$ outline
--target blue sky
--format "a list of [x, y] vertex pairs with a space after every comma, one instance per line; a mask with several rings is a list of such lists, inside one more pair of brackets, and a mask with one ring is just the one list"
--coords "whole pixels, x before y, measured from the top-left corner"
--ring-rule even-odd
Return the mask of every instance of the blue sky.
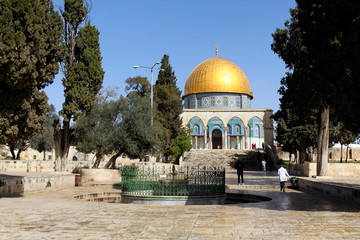
[[[215, 44], [219, 44], [219, 56], [232, 61], [242, 69], [249, 79], [251, 90], [254, 94], [252, 102], [252, 108], [270, 108], [276, 111], [279, 107], [279, 96], [277, 92], [280, 86], [280, 81], [286, 70], [283, 61], [271, 51], [270, 46], [273, 40], [271, 34], [278, 28], [283, 28], [285, 21], [290, 19], [289, 9], [296, 6], [295, 0], [226, 0], [222, 1], [208, 0], [109, 0], [92, 0], [91, 22], [100, 32], [100, 44], [103, 60], [102, 64], [105, 74], [103, 85], [105, 88], [112, 87], [118, 87], [121, 94], [124, 94], [125, 80], [130, 77], [145, 76], [150, 80], [150, 69], [133, 69], [133, 65], [151, 66], [166, 54], [170, 56], [170, 62], [177, 78], [177, 84], [180, 90], [184, 90], [186, 80], [193, 69], [199, 64], [209, 58], [215, 57]], [[54, 83], [45, 89], [51, 103], [55, 105], [57, 112], [61, 109], [63, 100], [63, 87], [61, 83], [62, 76], [60, 72], [56, 77]], [[63, 6], [63, 0], [55, 0], [54, 5]], [[154, 82], [158, 78], [155, 70], [154, 75]]]

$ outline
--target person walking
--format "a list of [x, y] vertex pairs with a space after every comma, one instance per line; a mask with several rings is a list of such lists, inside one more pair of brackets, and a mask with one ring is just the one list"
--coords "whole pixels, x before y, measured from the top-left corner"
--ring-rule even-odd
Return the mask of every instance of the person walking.
[[263, 171], [266, 171], [266, 162], [264, 158], [263, 157], [262, 163], [262, 167]]
[[[238, 185], [244, 184], [243, 169], [244, 167], [241, 161], [239, 159], [236, 163], [237, 174], [238, 178]], [[240, 181], [240, 177], [241, 179], [241, 184]]]
[[278, 172], [280, 183], [280, 191], [286, 192], [285, 191], [285, 186], [286, 188], [285, 184], [288, 178], [290, 178], [290, 176], [287, 171], [283, 166], [282, 164], [278, 170]]

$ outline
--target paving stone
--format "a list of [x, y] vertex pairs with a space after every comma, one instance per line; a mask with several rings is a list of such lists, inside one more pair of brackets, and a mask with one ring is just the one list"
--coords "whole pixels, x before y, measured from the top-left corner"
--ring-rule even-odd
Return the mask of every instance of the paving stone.
[[[0, 198], [0, 239], [148, 239], [287, 239], [360, 239], [360, 206], [313, 193], [308, 193], [289, 189], [287, 193], [282, 193], [273, 187], [250, 188], [259, 184], [274, 186], [278, 184], [276, 175], [268, 173], [262, 177], [260, 171], [253, 175], [249, 172], [245, 172], [246, 189], [236, 185], [236, 174], [227, 175], [228, 192], [259, 195], [273, 198], [267, 202], [217, 206], [218, 205], [198, 206], [150, 206], [130, 204], [119, 204], [89, 201], [74, 199], [75, 195], [97, 192], [110, 191], [105, 187], [84, 187], [27, 194], [23, 197], [17, 198]], [[350, 179], [346, 179], [347, 184], [351, 183]]]

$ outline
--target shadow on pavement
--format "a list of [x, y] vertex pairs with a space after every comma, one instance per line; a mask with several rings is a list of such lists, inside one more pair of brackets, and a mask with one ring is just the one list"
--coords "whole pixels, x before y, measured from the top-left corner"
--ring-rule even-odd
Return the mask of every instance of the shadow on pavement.
[[274, 190], [265, 190], [236, 190], [232, 189], [227, 191], [232, 192], [237, 192], [245, 194], [251, 194], [266, 197], [272, 198], [272, 200], [267, 202], [263, 202], [244, 204], [236, 205], [240, 207], [253, 208], [257, 208], [280, 211], [298, 211], [321, 212], [359, 212], [360, 208], [357, 204], [332, 198], [326, 195], [323, 195], [312, 192], [305, 192], [293, 190], [287, 188], [287, 192], [282, 192]]

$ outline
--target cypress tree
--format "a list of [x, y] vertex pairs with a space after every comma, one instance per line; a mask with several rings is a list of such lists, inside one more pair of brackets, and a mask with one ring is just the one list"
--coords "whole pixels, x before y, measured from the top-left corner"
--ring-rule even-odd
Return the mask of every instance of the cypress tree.
[[180, 115], [182, 112], [182, 107], [181, 92], [176, 85], [177, 80], [175, 74], [169, 62], [169, 55], [164, 55], [161, 61], [161, 67], [162, 71], [159, 71], [158, 78], [154, 89], [155, 95], [154, 99], [157, 106], [157, 109], [155, 113], [155, 118], [160, 128], [160, 144], [161, 150], [165, 156], [169, 156], [171, 152], [171, 148], [174, 142], [175, 138], [179, 135], [181, 128], [182, 124], [182, 120], [180, 119]]
[[0, 143], [7, 144], [13, 149], [20, 145], [25, 146], [26, 140], [42, 131], [49, 109], [47, 102], [47, 96], [41, 89], [52, 83], [55, 76], [58, 72], [59, 67], [58, 63], [61, 59], [63, 55], [62, 41], [63, 25], [60, 15], [54, 10], [52, 2], [48, 0], [5, 0], [0, 2]]
[[83, 0], [65, 0], [65, 6], [62, 14], [65, 24], [64, 23], [65, 32], [64, 43], [66, 46], [66, 55], [62, 62], [62, 66], [64, 74], [63, 83], [65, 100], [60, 114], [63, 118], [62, 124], [58, 121], [54, 123], [55, 156], [56, 154], [55, 171], [65, 171], [67, 156], [70, 146], [75, 141], [74, 130], [70, 125], [71, 120], [76, 121], [80, 114], [91, 111], [95, 103], [97, 95], [102, 86], [104, 74], [101, 64], [102, 59], [100, 51], [99, 38], [99, 31], [88, 22], [82, 28], [81, 26], [84, 22], [88, 12]]
[[330, 109], [334, 119], [343, 123], [348, 130], [359, 131], [359, 111], [355, 111], [359, 97], [359, 89], [360, 63], [359, 59], [360, 49], [360, 27], [359, 14], [360, 6], [357, 1], [350, 0], [340, 1], [330, 1], [322, 0], [302, 1], [298, 0], [296, 8], [291, 10], [291, 22], [287, 21], [284, 29], [277, 29], [273, 35], [274, 41], [272, 48], [284, 61], [287, 67], [292, 73], [292, 77], [283, 82], [284, 87], [301, 97], [293, 96], [294, 106], [301, 117], [318, 112], [319, 126], [317, 164], [317, 175], [322, 176], [328, 175], [328, 156]]

